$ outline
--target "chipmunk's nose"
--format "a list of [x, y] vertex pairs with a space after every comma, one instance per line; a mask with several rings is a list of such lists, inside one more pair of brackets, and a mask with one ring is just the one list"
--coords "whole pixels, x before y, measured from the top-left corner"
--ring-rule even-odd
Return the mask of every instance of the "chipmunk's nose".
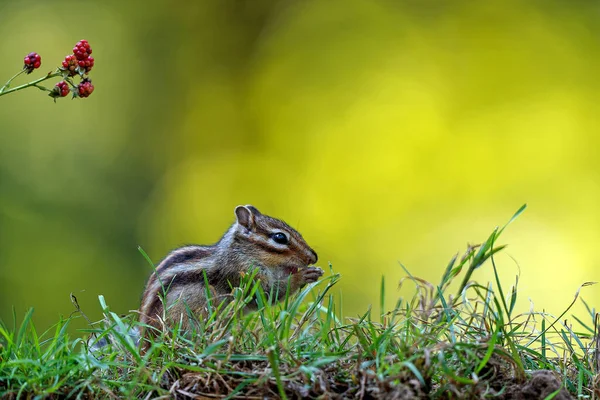
[[318, 256], [316, 252], [314, 250], [310, 249], [311, 255], [312, 255], [310, 263], [313, 264], [317, 262], [318, 260]]

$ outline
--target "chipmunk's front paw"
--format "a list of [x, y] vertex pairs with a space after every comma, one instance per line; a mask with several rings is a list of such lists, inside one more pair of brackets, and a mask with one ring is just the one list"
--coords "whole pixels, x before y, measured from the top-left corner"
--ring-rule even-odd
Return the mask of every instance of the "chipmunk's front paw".
[[306, 284], [315, 282], [323, 275], [324, 271], [321, 269], [317, 267], [308, 267], [301, 269], [299, 272], [300, 277], [301, 285], [306, 285]]

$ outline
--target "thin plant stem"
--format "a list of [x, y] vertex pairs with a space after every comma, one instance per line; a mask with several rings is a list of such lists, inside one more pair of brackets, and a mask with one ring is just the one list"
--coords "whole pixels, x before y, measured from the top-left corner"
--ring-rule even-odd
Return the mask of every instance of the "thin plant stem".
[[8, 80], [4, 86], [0, 89], [0, 93], [4, 92], [5, 89], [9, 88], [12, 81], [20, 75], [26, 71], [26, 69], [23, 69], [20, 71]]
[[59, 71], [53, 73], [49, 72], [47, 75], [40, 78], [31, 82], [18, 86], [8, 90], [5, 90], [13, 79], [21, 73], [14, 76], [0, 91], [0, 96], [1, 96], [17, 91], [30, 87], [36, 87], [41, 90], [50, 91], [50, 90], [42, 86], [40, 86], [37, 84], [51, 78], [62, 76], [62, 73]]

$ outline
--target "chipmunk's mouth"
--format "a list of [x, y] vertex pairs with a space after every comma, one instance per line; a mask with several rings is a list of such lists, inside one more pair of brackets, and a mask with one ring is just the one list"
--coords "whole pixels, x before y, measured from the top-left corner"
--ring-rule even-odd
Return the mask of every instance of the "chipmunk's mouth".
[[287, 265], [286, 264], [283, 268], [288, 275], [292, 275], [298, 273], [299, 271], [299, 267], [295, 266]]

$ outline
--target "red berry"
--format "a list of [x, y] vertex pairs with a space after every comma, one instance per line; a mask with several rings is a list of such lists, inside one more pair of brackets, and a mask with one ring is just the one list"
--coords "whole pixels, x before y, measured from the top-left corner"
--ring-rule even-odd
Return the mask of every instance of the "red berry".
[[68, 83], [64, 81], [60, 81], [54, 86], [57, 88], [60, 95], [60, 97], [64, 97], [68, 95], [70, 91], [70, 89]]
[[64, 81], [60, 81], [55, 85], [53, 89], [49, 94], [49, 96], [53, 97], [55, 102], [56, 102], [56, 98], [60, 97], [64, 97], [68, 95], [70, 93], [70, 89], [68, 83]]
[[78, 61], [78, 64], [79, 66], [86, 74], [89, 73], [94, 65], [94, 58], [90, 56], [87, 59]]
[[62, 66], [61, 70], [67, 72], [68, 76], [73, 76], [77, 75], [77, 71], [78, 63], [76, 57], [73, 55], [67, 55], [63, 61], [62, 62]]
[[24, 69], [27, 70], [27, 74], [29, 74], [35, 69], [39, 68], [41, 65], [41, 56], [34, 52], [30, 52], [24, 59]]
[[78, 86], [78, 91], [79, 97], [85, 98], [89, 96], [94, 90], [94, 87], [89, 79], [85, 78]]
[[77, 59], [80, 60], [84, 60], [88, 58], [92, 52], [92, 50], [87, 40], [80, 40], [80, 41], [76, 43], [75, 47], [73, 48], [73, 52]]

